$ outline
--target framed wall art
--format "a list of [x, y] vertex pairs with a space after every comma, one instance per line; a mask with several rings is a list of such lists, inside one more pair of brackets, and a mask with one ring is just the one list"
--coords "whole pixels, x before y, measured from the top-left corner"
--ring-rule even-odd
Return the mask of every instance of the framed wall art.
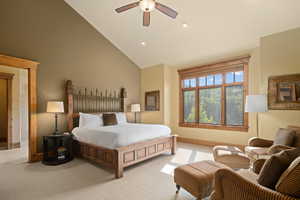
[[153, 91], [147, 92], [145, 94], [145, 111], [159, 111], [160, 109], [160, 92], [158, 89], [157, 91]]
[[268, 85], [268, 106], [270, 110], [300, 110], [300, 74], [291, 74], [293, 75], [274, 76], [269, 78]]

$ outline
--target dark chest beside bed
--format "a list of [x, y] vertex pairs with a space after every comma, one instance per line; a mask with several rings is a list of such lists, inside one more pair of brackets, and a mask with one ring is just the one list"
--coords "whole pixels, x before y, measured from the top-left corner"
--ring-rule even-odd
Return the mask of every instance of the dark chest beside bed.
[[43, 160], [42, 162], [47, 165], [57, 165], [65, 163], [71, 161], [73, 158], [73, 153], [72, 148], [73, 144], [73, 140], [71, 135], [51, 135], [49, 136], [44, 136], [43, 139]]

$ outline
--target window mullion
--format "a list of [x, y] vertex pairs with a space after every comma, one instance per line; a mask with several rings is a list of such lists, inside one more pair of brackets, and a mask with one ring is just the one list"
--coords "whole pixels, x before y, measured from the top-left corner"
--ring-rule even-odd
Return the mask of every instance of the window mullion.
[[226, 96], [224, 83], [225, 81], [225, 73], [223, 73], [223, 82], [221, 94], [222, 95], [221, 98], [221, 102], [222, 100], [221, 105], [221, 125], [225, 125], [226, 121], [226, 101], [225, 94]]
[[199, 91], [201, 89], [196, 89], [196, 99], [195, 97], [196, 102], [195, 109], [196, 107], [195, 113], [195, 117], [196, 123], [199, 123], [200, 121], [200, 114], [199, 116], [200, 110], [200, 104], [199, 106], [200, 102]]

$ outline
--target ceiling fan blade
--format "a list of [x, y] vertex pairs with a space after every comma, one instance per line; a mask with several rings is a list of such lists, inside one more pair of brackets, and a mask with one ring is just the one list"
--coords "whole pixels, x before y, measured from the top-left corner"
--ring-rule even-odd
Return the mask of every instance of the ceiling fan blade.
[[143, 26], [149, 26], [150, 24], [150, 12], [144, 12], [143, 15]]
[[134, 2], [136, 3], [133, 3], [123, 6], [114, 10], [118, 13], [120, 13], [136, 7], [139, 6], [139, 2]]
[[177, 17], [178, 13], [174, 10], [164, 5], [157, 2], [156, 3], [155, 5], [156, 9], [157, 9], [164, 14], [174, 19]]

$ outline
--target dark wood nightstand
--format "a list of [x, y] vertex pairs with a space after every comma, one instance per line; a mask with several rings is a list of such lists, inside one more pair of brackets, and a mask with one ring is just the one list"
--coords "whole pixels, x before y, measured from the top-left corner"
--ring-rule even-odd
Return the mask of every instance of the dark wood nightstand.
[[43, 139], [43, 160], [42, 162], [47, 165], [57, 165], [65, 163], [71, 161], [73, 158], [73, 152], [72, 150], [73, 140], [71, 135], [62, 134], [60, 135], [56, 135], [44, 136]]

